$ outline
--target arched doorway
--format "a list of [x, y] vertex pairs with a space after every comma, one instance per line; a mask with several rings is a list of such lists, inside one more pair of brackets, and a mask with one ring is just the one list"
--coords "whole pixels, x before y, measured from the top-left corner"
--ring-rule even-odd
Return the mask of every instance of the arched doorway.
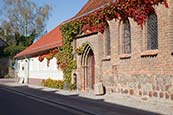
[[93, 51], [89, 45], [88, 44], [85, 48], [84, 52], [82, 56], [82, 65], [83, 69], [82, 67], [83, 71], [82, 69], [83, 73], [83, 81], [82, 79], [83, 83], [83, 89], [85, 90], [89, 90], [89, 91], [94, 89], [95, 79], [95, 60]]

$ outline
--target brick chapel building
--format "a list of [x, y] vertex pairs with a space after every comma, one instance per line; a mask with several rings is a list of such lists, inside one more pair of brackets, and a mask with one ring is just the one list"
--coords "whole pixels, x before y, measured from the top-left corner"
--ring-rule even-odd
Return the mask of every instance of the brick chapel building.
[[[173, 100], [173, 0], [167, 0], [170, 7], [166, 9], [164, 5], [154, 6], [156, 13], [150, 14], [146, 22], [144, 23], [142, 28], [135, 22], [130, 18], [124, 22], [121, 22], [113, 20], [107, 22], [108, 26], [103, 34], [99, 32], [89, 34], [77, 37], [74, 40], [74, 47], [76, 48], [80, 47], [83, 43], [87, 43], [84, 51], [82, 55], [76, 55], [77, 64], [77, 68], [75, 72], [75, 76], [77, 76], [77, 86], [78, 90], [90, 91], [94, 91], [94, 87], [96, 84], [101, 82], [105, 88], [106, 93], [115, 93], [131, 95], [138, 96], [144, 96], [161, 98], [171, 100]], [[104, 5], [113, 0], [89, 0], [86, 4], [81, 10], [75, 17], [80, 17], [90, 13], [104, 6]]]
[[[73, 49], [79, 48], [84, 44], [86, 45], [82, 54], [74, 56], [77, 63], [77, 69], [72, 72], [72, 82], [77, 84], [77, 90], [80, 90], [93, 93], [93, 92], [98, 84], [103, 84], [106, 94], [114, 93], [137, 96], [143, 96], [152, 97], [160, 99], [160, 98], [169, 100], [173, 100], [173, 0], [167, 0], [170, 8], [167, 8], [163, 5], [154, 6], [155, 13], [151, 13], [148, 17], [146, 22], [142, 26], [142, 28], [135, 22], [130, 18], [124, 21], [115, 20], [107, 21], [107, 25], [109, 25], [105, 29], [104, 33], [96, 32], [88, 34], [83, 34], [74, 38], [73, 41]], [[41, 39], [37, 42], [33, 44], [15, 57], [20, 58], [18, 59], [25, 57], [32, 58], [33, 54], [40, 54], [40, 52], [44, 52], [62, 45], [57, 44], [53, 45], [52, 44], [56, 43], [61, 43], [62, 39], [61, 33], [59, 29], [56, 28], [47, 34]], [[94, 12], [112, 2], [112, 0], [89, 0], [83, 8], [72, 18], [62, 23], [58, 27], [70, 21], [87, 15]], [[32, 70], [30, 76], [27, 78], [36, 78], [31, 76], [31, 75], [35, 76], [37, 75], [39, 79], [43, 79], [42, 71], [38, 70], [36, 75]], [[31, 59], [33, 67], [30, 67], [31, 69], [42, 63], [40, 62], [34, 62], [35, 58], [39, 58], [34, 56], [34, 59]], [[44, 72], [49, 73], [51, 77], [51, 71], [55, 69], [47, 68], [49, 69], [44, 69]], [[58, 78], [57, 74], [54, 78]], [[48, 43], [52, 46], [46, 45]], [[54, 67], [54, 64], [51, 65]]]

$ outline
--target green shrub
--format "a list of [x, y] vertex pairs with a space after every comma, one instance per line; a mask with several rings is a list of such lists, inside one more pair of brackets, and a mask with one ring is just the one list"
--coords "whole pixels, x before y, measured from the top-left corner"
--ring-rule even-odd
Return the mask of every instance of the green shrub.
[[77, 88], [76, 85], [77, 84], [70, 84], [69, 87], [70, 90], [75, 90]]
[[5, 77], [3, 78], [8, 79], [12, 77], [8, 74], [7, 74], [3, 76]]
[[46, 87], [54, 88], [63, 89], [64, 83], [64, 81], [60, 80], [53, 80], [49, 78], [46, 80], [42, 80], [41, 84]]
[[5, 48], [4, 51], [5, 56], [6, 55], [13, 56], [25, 49], [26, 47], [20, 44], [18, 45], [11, 45]]

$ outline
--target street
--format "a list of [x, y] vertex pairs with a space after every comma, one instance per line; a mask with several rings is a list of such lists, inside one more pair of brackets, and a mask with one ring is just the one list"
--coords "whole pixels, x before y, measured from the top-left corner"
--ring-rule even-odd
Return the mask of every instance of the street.
[[65, 108], [64, 108], [49, 104], [46, 104], [46, 102], [37, 101], [34, 99], [28, 97], [24, 95], [17, 94], [13, 92], [12, 92], [0, 87], [0, 114], [3, 115], [85, 115], [84, 113], [76, 112], [72, 110]]
[[[100, 96], [102, 97], [95, 96], [94, 100], [94, 96], [90, 95], [89, 98], [85, 94], [79, 95], [78, 93], [61, 90], [57, 90], [39, 86], [27, 85], [22, 85], [17, 83], [12, 80], [8, 79], [10, 80], [0, 80], [0, 115], [161, 115], [157, 112], [145, 111], [146, 110], [121, 105], [116, 103], [106, 102], [106, 98], [109, 99], [105, 96]], [[117, 99], [119, 100], [117, 101], [121, 101], [127, 104], [129, 100], [131, 103], [135, 101], [134, 99], [131, 101], [128, 99], [116, 97], [117, 98], [108, 98], [112, 100]], [[139, 106], [144, 103], [138, 102], [138, 104], [136, 100], [136, 102], [132, 104], [136, 104]], [[171, 109], [166, 109], [162, 106], [163, 110], [172, 111], [172, 107]], [[150, 107], [154, 106], [148, 105], [146, 106]]]

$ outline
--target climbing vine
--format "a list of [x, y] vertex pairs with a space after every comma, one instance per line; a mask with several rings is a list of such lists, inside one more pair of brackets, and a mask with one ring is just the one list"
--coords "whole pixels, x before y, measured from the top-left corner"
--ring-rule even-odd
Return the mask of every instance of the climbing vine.
[[129, 17], [133, 19], [138, 25], [142, 26], [142, 25], [146, 20], [148, 15], [152, 12], [154, 12], [154, 10], [153, 6], [155, 5], [164, 4], [166, 8], [167, 6], [168, 8], [168, 4], [166, 0], [116, 0], [116, 2], [111, 2], [106, 6], [102, 8], [101, 8], [94, 12], [80, 18], [74, 21], [78, 21], [82, 22], [82, 30], [84, 33], [93, 32], [99, 32], [103, 33], [106, 26], [106, 22], [109, 20], [115, 19], [116, 20], [125, 20]]
[[[63, 38], [63, 45], [61, 49], [61, 52], [58, 52], [56, 56], [58, 61], [57, 62], [58, 65], [63, 69], [65, 81], [70, 84], [71, 78], [71, 73], [76, 67], [76, 63], [73, 59], [73, 49], [71, 44], [75, 36], [81, 34], [86, 34], [92, 32], [99, 32], [103, 33], [106, 26], [107, 26], [106, 22], [113, 19], [118, 20], [125, 20], [128, 18], [132, 18], [138, 25], [142, 26], [142, 25], [146, 20], [148, 15], [152, 12], [154, 12], [154, 10], [153, 6], [155, 5], [164, 4], [166, 8], [167, 6], [168, 8], [168, 4], [166, 0], [116, 0], [115, 2], [111, 2], [107, 5], [105, 7], [101, 8], [94, 12], [76, 19], [72, 19], [71, 21], [67, 22], [61, 26], [61, 30]], [[80, 53], [83, 52], [83, 46], [79, 47], [81, 48], [76, 49], [76, 52]]]
[[63, 47], [62, 45], [61, 50], [58, 54], [57, 52], [56, 59], [57, 57], [57, 63], [63, 71], [64, 75], [64, 81], [69, 84], [71, 83], [71, 74], [74, 69], [76, 69], [76, 62], [77, 61], [73, 60], [73, 56], [74, 56], [72, 52], [73, 50], [73, 46], [72, 48], [71, 42], [72, 42], [74, 37], [79, 34], [80, 34], [81, 24], [82, 23], [76, 22], [78, 23], [74, 22], [71, 22], [67, 23], [61, 26], [61, 31], [63, 38]]
[[81, 55], [84, 51], [84, 50], [87, 45], [87, 43], [85, 42], [83, 43], [81, 43], [83, 44], [79, 47], [75, 49], [75, 53], [78, 53], [76, 54]]

